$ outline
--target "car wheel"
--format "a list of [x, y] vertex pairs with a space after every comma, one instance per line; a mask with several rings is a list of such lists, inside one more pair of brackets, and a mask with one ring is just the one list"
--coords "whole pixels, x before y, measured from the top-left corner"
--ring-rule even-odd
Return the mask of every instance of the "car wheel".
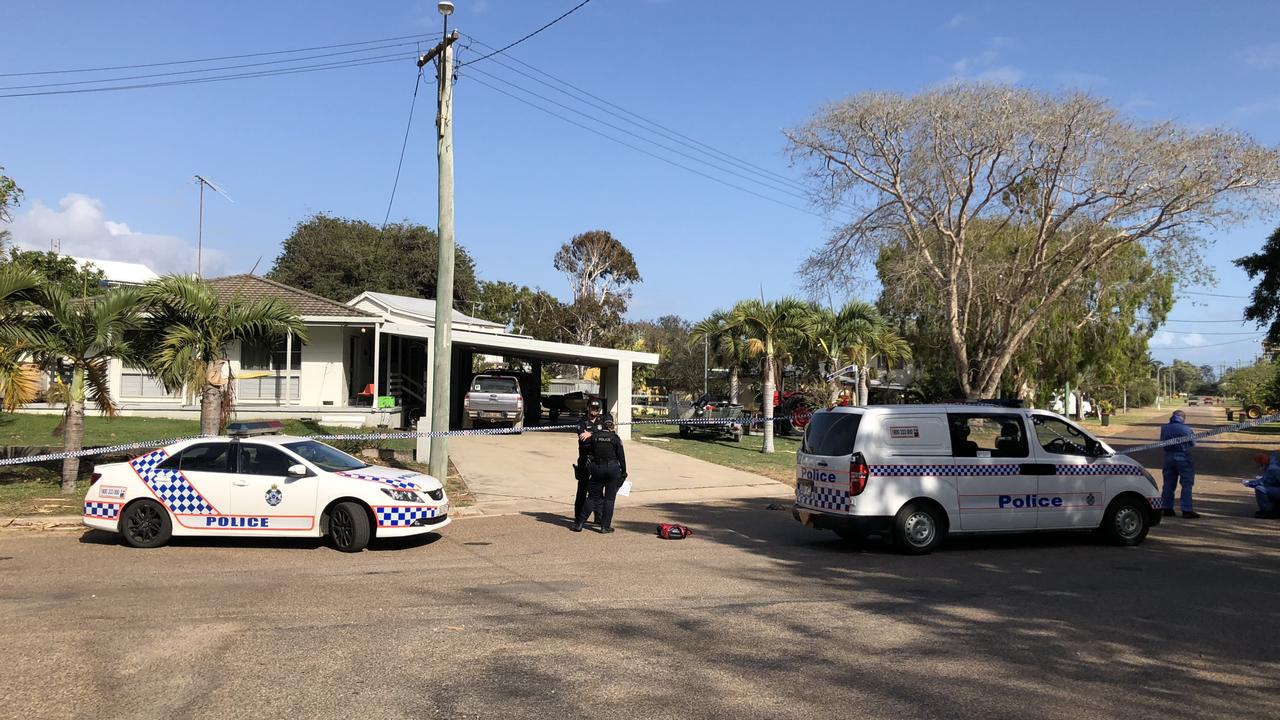
[[894, 542], [899, 551], [913, 555], [921, 555], [930, 553], [940, 545], [946, 533], [945, 520], [938, 509], [930, 504], [915, 502], [906, 505], [895, 516], [893, 527]]
[[1134, 498], [1121, 498], [1113, 502], [1104, 515], [1102, 526], [1103, 533], [1110, 543], [1121, 546], [1135, 546], [1141, 543], [1148, 534], [1150, 526], [1147, 507]]
[[330, 541], [337, 550], [350, 553], [358, 552], [364, 549], [369, 543], [371, 532], [369, 517], [362, 506], [353, 502], [342, 502], [332, 508], [329, 515], [328, 524]]
[[127, 545], [137, 548], [155, 548], [167, 543], [172, 534], [172, 522], [166, 510], [155, 501], [143, 499], [132, 503], [124, 512], [119, 523], [119, 531]]

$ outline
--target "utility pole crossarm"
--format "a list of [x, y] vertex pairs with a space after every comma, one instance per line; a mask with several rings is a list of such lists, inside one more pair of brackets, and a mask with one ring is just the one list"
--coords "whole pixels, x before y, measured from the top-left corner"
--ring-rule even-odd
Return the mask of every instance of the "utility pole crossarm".
[[455, 29], [451, 34], [443, 39], [442, 42], [432, 48], [418, 59], [417, 65], [420, 69], [427, 63], [433, 60], [448, 45], [450, 45], [459, 39], [459, 32]]

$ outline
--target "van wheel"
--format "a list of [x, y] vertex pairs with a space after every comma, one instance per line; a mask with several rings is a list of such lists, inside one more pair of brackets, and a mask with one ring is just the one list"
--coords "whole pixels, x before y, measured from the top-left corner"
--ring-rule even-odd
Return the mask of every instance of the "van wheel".
[[369, 517], [362, 506], [353, 502], [342, 502], [333, 507], [329, 514], [328, 522], [329, 538], [335, 548], [342, 552], [353, 553], [362, 551], [369, 543], [371, 532]]
[[167, 511], [153, 500], [143, 499], [132, 503], [124, 512], [119, 522], [119, 530], [125, 543], [131, 547], [148, 549], [162, 546], [170, 539], [172, 532], [172, 523]]
[[906, 505], [895, 516], [893, 528], [894, 542], [899, 551], [906, 554], [921, 555], [930, 553], [941, 543], [946, 533], [944, 519], [936, 508], [926, 503], [913, 502]]
[[1102, 526], [1103, 534], [1111, 544], [1122, 546], [1135, 546], [1141, 543], [1147, 535], [1150, 527], [1147, 508], [1136, 500], [1128, 497], [1118, 499], [1110, 506], [1104, 515]]

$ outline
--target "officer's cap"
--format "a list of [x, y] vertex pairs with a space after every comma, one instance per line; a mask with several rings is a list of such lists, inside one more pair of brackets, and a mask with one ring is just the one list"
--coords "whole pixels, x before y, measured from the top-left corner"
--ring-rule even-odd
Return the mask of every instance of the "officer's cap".
[[613, 416], [608, 414], [604, 414], [601, 419], [602, 424], [608, 427], [612, 427], [615, 422]]
[[597, 398], [591, 398], [588, 403], [588, 410], [600, 411], [602, 406], [601, 401]]

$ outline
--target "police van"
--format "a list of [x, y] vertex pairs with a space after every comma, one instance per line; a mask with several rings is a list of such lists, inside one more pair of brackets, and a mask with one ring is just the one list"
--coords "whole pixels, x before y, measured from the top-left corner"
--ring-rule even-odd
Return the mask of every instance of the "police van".
[[891, 537], [900, 550], [913, 555], [934, 551], [948, 534], [1080, 529], [1096, 529], [1116, 545], [1138, 545], [1160, 520], [1161, 499], [1156, 480], [1139, 464], [1056, 413], [999, 404], [953, 404], [833, 408], [813, 413], [797, 457], [797, 481], [794, 517], [807, 527], [832, 530], [847, 539], [876, 535]]

